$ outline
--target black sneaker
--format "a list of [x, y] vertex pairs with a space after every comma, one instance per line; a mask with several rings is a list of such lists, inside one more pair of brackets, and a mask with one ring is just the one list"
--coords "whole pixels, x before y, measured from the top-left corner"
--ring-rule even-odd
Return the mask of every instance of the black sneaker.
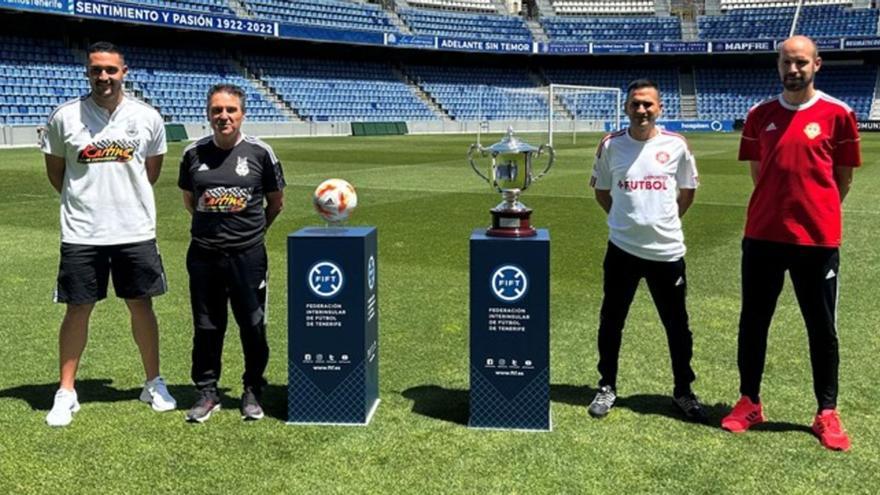
[[601, 418], [607, 415], [614, 404], [617, 397], [614, 389], [609, 384], [601, 387], [592, 401], [588, 409], [590, 415], [597, 418]]
[[260, 394], [250, 387], [246, 387], [242, 396], [240, 410], [242, 419], [246, 421], [253, 421], [261, 419], [264, 417], [264, 412], [259, 402], [259, 396]]
[[220, 402], [218, 397], [214, 394], [206, 393], [202, 393], [197, 401], [187, 413], [186, 416], [186, 421], [191, 422], [202, 423], [208, 420], [213, 412], [220, 409]]
[[687, 420], [702, 423], [707, 423], [709, 418], [707, 413], [695, 394], [689, 392], [689, 393], [674, 397], [673, 401], [682, 412]]

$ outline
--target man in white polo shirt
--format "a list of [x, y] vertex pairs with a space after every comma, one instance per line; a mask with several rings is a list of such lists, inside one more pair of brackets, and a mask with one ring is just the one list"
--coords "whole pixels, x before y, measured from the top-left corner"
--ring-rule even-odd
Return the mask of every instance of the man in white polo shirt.
[[106, 297], [109, 278], [111, 274], [116, 295], [124, 299], [131, 315], [132, 331], [142, 357], [146, 380], [140, 398], [157, 411], [173, 410], [176, 406], [159, 372], [158, 326], [151, 298], [166, 291], [165, 276], [156, 242], [156, 215], [152, 186], [158, 178], [166, 148], [163, 119], [152, 107], [124, 95], [123, 82], [127, 70], [122, 53], [112, 43], [98, 42], [89, 47], [86, 72], [91, 88], [90, 94], [62, 104], [50, 115], [41, 144], [50, 183], [61, 195], [61, 254], [55, 301], [67, 305], [59, 336], [60, 384], [46, 422], [52, 426], [66, 426], [80, 407], [74, 386], [77, 369], [87, 340], [89, 318], [96, 302]]
[[601, 308], [598, 336], [600, 387], [588, 410], [593, 417], [605, 417], [615, 403], [619, 352], [625, 320], [640, 280], [645, 278], [667, 334], [674, 378], [673, 400], [687, 419], [702, 422], [707, 420], [706, 412], [690, 388], [696, 377], [690, 365], [693, 346], [686, 307], [685, 245], [680, 220], [692, 203], [698, 182], [696, 165], [685, 139], [680, 135], [663, 131], [656, 127], [656, 120], [663, 110], [658, 85], [646, 78], [629, 83], [625, 108], [630, 124], [629, 129], [604, 136], [597, 150], [591, 181], [598, 202], [608, 215], [609, 239], [604, 265], [604, 296]]

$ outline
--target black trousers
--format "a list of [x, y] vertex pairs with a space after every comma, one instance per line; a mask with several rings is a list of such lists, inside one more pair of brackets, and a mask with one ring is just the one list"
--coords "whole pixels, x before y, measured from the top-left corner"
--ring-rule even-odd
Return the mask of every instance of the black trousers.
[[666, 332], [671, 359], [674, 382], [674, 394], [679, 395], [690, 392], [690, 385], [696, 378], [690, 364], [693, 351], [692, 333], [689, 328], [686, 306], [686, 274], [684, 259], [671, 262], [650, 261], [627, 253], [609, 241], [604, 263], [604, 296], [601, 308], [598, 335], [600, 386], [609, 385], [616, 388], [619, 353], [625, 321], [640, 280], [645, 279]]
[[784, 281], [785, 271], [789, 272], [793, 286], [807, 330], [815, 393], [819, 409], [834, 408], [837, 402], [839, 355], [836, 322], [838, 287], [839, 253], [837, 248], [802, 246], [745, 238], [742, 243], [742, 306], [740, 319], [737, 356], [741, 382], [740, 393], [759, 401], [760, 386], [766, 358], [768, 331]]
[[258, 393], [266, 383], [263, 376], [268, 362], [269, 352], [266, 330], [267, 272], [267, 257], [263, 243], [236, 253], [204, 249], [191, 243], [187, 255], [187, 266], [190, 282], [190, 291], [194, 328], [191, 378], [200, 391], [216, 393], [222, 367], [221, 358], [228, 318], [227, 304], [231, 305], [233, 315], [238, 326], [244, 358], [244, 372], [242, 380], [245, 387], [253, 387]]

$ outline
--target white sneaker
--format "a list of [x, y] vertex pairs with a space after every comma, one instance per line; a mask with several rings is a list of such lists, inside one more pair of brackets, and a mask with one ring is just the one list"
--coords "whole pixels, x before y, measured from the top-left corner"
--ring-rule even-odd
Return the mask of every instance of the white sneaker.
[[158, 376], [152, 380], [146, 382], [139, 398], [143, 402], [149, 403], [154, 411], [161, 412], [170, 411], [176, 409], [176, 400], [170, 394], [162, 377]]
[[46, 421], [49, 426], [58, 427], [68, 426], [72, 420], [72, 415], [80, 410], [80, 404], [78, 403], [76, 391], [59, 388], [55, 394], [53, 406], [46, 417]]

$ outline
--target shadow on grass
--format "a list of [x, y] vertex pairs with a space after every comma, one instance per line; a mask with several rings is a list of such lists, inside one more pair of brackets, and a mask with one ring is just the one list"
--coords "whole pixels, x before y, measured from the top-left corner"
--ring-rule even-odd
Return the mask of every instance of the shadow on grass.
[[[652, 394], [620, 395], [615, 404], [614, 408], [628, 409], [638, 414], [662, 416], [681, 421], [687, 421], [673, 402], [671, 396]], [[551, 385], [551, 401], [587, 408], [598, 389], [587, 386], [560, 385]], [[706, 427], [721, 429], [720, 422], [732, 409], [732, 405], [727, 403], [718, 403], [712, 404], [702, 403], [709, 417]], [[781, 432], [796, 431], [811, 432], [810, 426], [786, 422], [767, 422], [753, 427], [748, 431]]]
[[461, 425], [467, 425], [469, 417], [469, 391], [461, 389], [449, 389], [436, 385], [421, 385], [404, 390], [401, 395], [407, 399], [413, 401], [412, 412], [424, 416]]
[[[141, 388], [120, 389], [112, 386], [113, 381], [109, 379], [88, 379], [76, 381], [76, 390], [80, 403], [101, 402], [107, 403], [129, 401], [137, 401], [141, 392]], [[56, 381], [52, 383], [23, 385], [0, 390], [0, 398], [11, 398], [25, 401], [34, 410], [48, 411], [52, 406], [55, 393], [59, 387]], [[168, 389], [178, 402], [178, 408], [186, 408], [195, 401], [197, 395], [194, 387], [183, 385], [169, 385]], [[226, 406], [225, 400], [222, 406]]]
[[[266, 416], [285, 422], [288, 420], [288, 401], [287, 403], [288, 390], [287, 385], [269, 384], [264, 387], [261, 399], [261, 404]], [[234, 407], [238, 407], [237, 400]]]

